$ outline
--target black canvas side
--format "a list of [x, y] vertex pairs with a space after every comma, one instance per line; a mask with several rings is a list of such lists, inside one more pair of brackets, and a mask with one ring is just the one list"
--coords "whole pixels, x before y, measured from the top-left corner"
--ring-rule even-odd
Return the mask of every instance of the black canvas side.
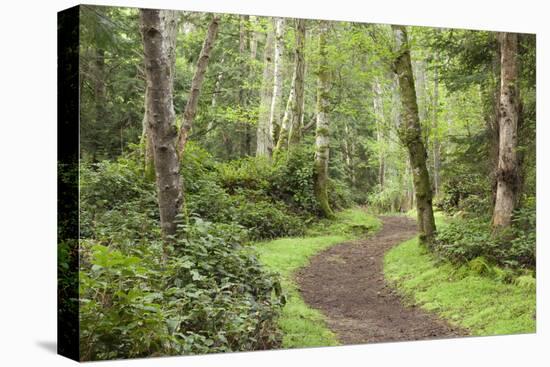
[[80, 6], [75, 6], [58, 13], [58, 70], [57, 81], [58, 85], [57, 120], [57, 151], [58, 159], [57, 185], [58, 266], [58, 285], [57, 346], [58, 354], [79, 361], [79, 318], [78, 287], [79, 251], [79, 197], [78, 193], [79, 169], [79, 21]]

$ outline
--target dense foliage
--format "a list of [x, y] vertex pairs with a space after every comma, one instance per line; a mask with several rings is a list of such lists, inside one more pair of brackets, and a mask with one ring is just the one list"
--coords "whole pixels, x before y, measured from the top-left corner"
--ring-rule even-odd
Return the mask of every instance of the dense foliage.
[[[225, 163], [216, 162], [204, 149], [191, 145], [182, 164], [186, 193], [185, 213], [181, 217], [178, 232], [167, 262], [162, 262], [162, 241], [159, 227], [155, 184], [149, 180], [139, 159], [139, 149], [115, 160], [81, 165], [81, 233], [80, 294], [81, 346], [85, 360], [120, 358], [167, 354], [185, 354], [272, 348], [281, 342], [276, 320], [284, 301], [277, 276], [263, 269], [248, 247], [249, 240], [304, 234], [306, 222], [314, 220], [317, 210], [311, 187], [313, 170], [310, 163], [303, 155], [312, 155], [311, 151], [301, 150], [278, 158], [273, 165], [259, 159], [251, 158]], [[333, 195], [336, 204], [342, 207], [350, 203], [344, 188]]]
[[433, 250], [443, 257], [458, 263], [465, 263], [479, 258], [486, 263], [495, 264], [509, 268], [534, 268], [536, 264], [536, 254], [535, 207], [531, 205], [515, 211], [514, 224], [509, 230], [496, 233], [492, 231], [488, 218], [478, 217], [467, 217], [452, 220], [449, 225], [440, 229], [436, 241], [433, 245]]
[[276, 323], [280, 307], [284, 301], [277, 278], [264, 270], [246, 247], [247, 229], [234, 223], [210, 223], [193, 214], [183, 219], [167, 263], [162, 262], [162, 242], [158, 228], [154, 186], [145, 180], [139, 165], [126, 157], [116, 162], [104, 162], [82, 170], [81, 183], [83, 241], [81, 245], [81, 260], [80, 291], [81, 345], [84, 360], [135, 357], [159, 354], [173, 354], [262, 349], [278, 345], [279, 340]]

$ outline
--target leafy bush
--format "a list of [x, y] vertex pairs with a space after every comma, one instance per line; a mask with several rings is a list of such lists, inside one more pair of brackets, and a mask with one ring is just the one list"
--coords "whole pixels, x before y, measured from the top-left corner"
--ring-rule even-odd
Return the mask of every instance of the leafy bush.
[[228, 191], [228, 193], [232, 194], [239, 190], [258, 190], [265, 192], [269, 190], [269, 186], [272, 173], [272, 168], [268, 160], [262, 157], [251, 157], [232, 161], [218, 165], [219, 178], [221, 186]]
[[395, 212], [401, 209], [401, 202], [403, 198], [403, 194], [404, 190], [402, 186], [395, 182], [387, 182], [384, 188], [379, 185], [377, 185], [374, 191], [368, 195], [368, 202], [369, 206], [376, 210], [380, 212]]
[[535, 268], [535, 247], [536, 235], [534, 217], [534, 209], [525, 208], [515, 212], [514, 225], [508, 230], [493, 233], [488, 219], [477, 218], [473, 219], [455, 219], [450, 224], [439, 231], [433, 246], [434, 251], [443, 257], [459, 263], [464, 263], [481, 258], [488, 262], [514, 268]]
[[332, 209], [338, 210], [348, 208], [355, 204], [352, 193], [348, 186], [341, 181], [335, 180], [329, 180], [328, 189], [329, 197], [329, 201], [332, 205]]
[[444, 184], [441, 190], [443, 194], [441, 197], [434, 201], [434, 206], [438, 209], [448, 214], [452, 214], [458, 211], [462, 211], [477, 215], [486, 215], [490, 212], [491, 206], [491, 192], [489, 191], [490, 185], [487, 178], [480, 175], [471, 173], [469, 174], [462, 173]]
[[312, 147], [308, 146], [298, 146], [287, 152], [281, 152], [275, 156], [274, 171], [270, 187], [271, 194], [277, 199], [284, 202], [295, 210], [312, 215], [320, 213], [320, 208], [314, 193], [314, 151]]
[[265, 201], [249, 202], [245, 196], [241, 196], [236, 201], [235, 214], [234, 221], [239, 224], [249, 229], [249, 232], [252, 239], [260, 239], [303, 235], [305, 228], [304, 223], [304, 219], [294, 214], [288, 212], [288, 209], [281, 203], [273, 203]]
[[[291, 180], [295, 178], [287, 165], [283, 164], [271, 164], [267, 159], [250, 157], [225, 163], [213, 163], [211, 156], [195, 146], [188, 157], [184, 159], [183, 172], [184, 177], [188, 174], [191, 182], [185, 184], [186, 194], [186, 209], [189, 215], [198, 215], [204, 219], [218, 223], [235, 223], [243, 226], [249, 230], [251, 239], [261, 239], [295, 235], [299, 235], [303, 233], [304, 224], [311, 215], [295, 196], [281, 191], [277, 185], [281, 183], [280, 177]], [[208, 168], [202, 167], [203, 161]], [[308, 188], [313, 184], [308, 181]]]
[[279, 346], [280, 336], [276, 323], [283, 302], [278, 279], [265, 271], [252, 253], [240, 245], [242, 229], [209, 223], [195, 217], [190, 224], [181, 226], [172, 253], [166, 264], [161, 263], [162, 246], [159, 240], [143, 244], [120, 244], [113, 242], [107, 247], [88, 240], [82, 242], [80, 308], [82, 356], [86, 360], [106, 359], [264, 349]]

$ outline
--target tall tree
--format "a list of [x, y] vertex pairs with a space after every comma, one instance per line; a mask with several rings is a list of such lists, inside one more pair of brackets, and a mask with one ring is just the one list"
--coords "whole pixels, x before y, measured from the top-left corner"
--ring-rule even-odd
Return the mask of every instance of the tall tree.
[[305, 53], [305, 42], [306, 28], [304, 19], [297, 19], [296, 22], [294, 60], [294, 71], [292, 81], [291, 89], [277, 142], [276, 149], [278, 150], [284, 147], [288, 147], [290, 143], [295, 143], [299, 141], [301, 137], [301, 123], [303, 118], [304, 96]]
[[384, 114], [382, 94], [380, 83], [377, 78], [373, 84], [373, 92], [374, 96], [373, 101], [373, 106], [375, 115], [376, 123], [376, 137], [378, 145], [378, 182], [382, 191], [384, 189], [385, 167], [385, 151], [383, 145], [384, 145], [382, 131], [383, 133], [383, 128]]
[[217, 34], [220, 20], [219, 16], [214, 16], [209, 25], [207, 32], [197, 63], [196, 69], [192, 81], [188, 99], [183, 114], [183, 119], [180, 130], [177, 144], [178, 156], [181, 157], [184, 151], [190, 131], [192, 127], [205, 75], [210, 58], [210, 56]]
[[304, 108], [304, 98], [305, 60], [306, 19], [298, 19], [297, 22], [295, 55], [296, 63], [294, 89], [294, 102], [292, 108], [292, 121], [290, 125], [289, 140], [290, 144], [299, 142], [302, 134], [302, 127]]
[[492, 221], [493, 227], [499, 229], [510, 226], [513, 212], [516, 204], [516, 197], [518, 173], [517, 156], [517, 133], [519, 109], [519, 93], [517, 60], [518, 44], [518, 36], [514, 33], [500, 33], [499, 39], [501, 54], [501, 77], [499, 107], [499, 154], [497, 174], [497, 187], [495, 204]]
[[276, 147], [274, 148], [277, 150], [288, 147], [288, 143], [290, 127], [292, 122], [292, 106], [294, 102], [295, 98], [295, 88], [294, 88], [296, 80], [295, 75], [296, 71], [294, 69], [294, 72], [291, 83], [289, 95], [287, 101], [285, 111], [281, 123], [279, 130]]
[[[171, 15], [165, 11], [150, 9], [140, 9], [141, 30], [143, 39], [146, 81], [147, 79], [147, 120], [148, 128], [154, 148], [154, 160], [158, 193], [161, 229], [164, 236], [167, 239], [176, 232], [176, 217], [180, 211], [183, 199], [178, 157], [176, 147], [177, 130], [175, 124], [175, 114], [173, 106], [173, 77], [169, 52], [170, 42], [168, 32], [168, 21]], [[164, 256], [168, 253], [165, 249]]]
[[411, 63], [410, 48], [406, 28], [399, 25], [392, 25], [395, 40], [396, 52], [393, 67], [398, 78], [402, 110], [401, 115], [402, 121], [398, 131], [400, 139], [408, 150], [413, 176], [416, 200], [418, 228], [422, 242], [431, 243], [435, 234], [436, 228], [433, 214], [432, 201], [432, 191], [426, 163], [427, 154], [422, 139], [422, 131], [419, 118], [414, 81]]
[[436, 198], [439, 193], [440, 183], [441, 154], [441, 147], [439, 135], [439, 122], [438, 118], [439, 106], [439, 77], [438, 70], [439, 54], [436, 52], [435, 56], [434, 75], [433, 109], [433, 123], [432, 127], [433, 133], [433, 183]]
[[[178, 23], [178, 11], [164, 10], [162, 11], [165, 27], [166, 51], [169, 62], [170, 70], [169, 79], [170, 87], [173, 94], [173, 89], [175, 74], [176, 50]], [[148, 132], [148, 106], [150, 102], [148, 99], [147, 85], [145, 89], [144, 114], [142, 124], [142, 128], [141, 143], [143, 147], [145, 168], [145, 173], [148, 178], [153, 179], [155, 175], [154, 160], [154, 153], [153, 144], [151, 136]]]
[[330, 77], [327, 43], [328, 21], [321, 21], [319, 25], [319, 63], [317, 73], [318, 78], [317, 93], [317, 106], [315, 150], [315, 184], [314, 188], [315, 194], [324, 215], [329, 218], [334, 217], [328, 198], [328, 178], [329, 144], [329, 107]]
[[271, 143], [270, 154], [273, 149], [273, 142], [275, 138], [275, 130], [280, 131], [281, 119], [281, 113], [283, 81], [283, 65], [284, 41], [284, 36], [285, 18], [276, 18], [275, 50], [274, 59], [274, 72], [273, 91], [271, 104], [270, 119], [269, 123]]
[[272, 24], [268, 24], [268, 27], [264, 52], [264, 67], [263, 76], [260, 94], [260, 102], [258, 118], [257, 135], [256, 156], [269, 156], [271, 152], [273, 144], [273, 140], [271, 134], [270, 119], [273, 94], [274, 70], [273, 60], [274, 58], [274, 32]]

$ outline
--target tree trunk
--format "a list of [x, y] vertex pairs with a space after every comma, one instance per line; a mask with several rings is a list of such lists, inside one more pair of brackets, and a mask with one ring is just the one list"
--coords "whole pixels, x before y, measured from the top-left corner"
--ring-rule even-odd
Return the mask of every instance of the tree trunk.
[[427, 155], [425, 147], [422, 141], [421, 127], [419, 119], [415, 88], [410, 57], [410, 50], [405, 27], [392, 25], [397, 48], [394, 63], [394, 70], [398, 77], [402, 109], [402, 122], [398, 132], [400, 139], [407, 149], [409, 154], [413, 176], [415, 190], [418, 226], [421, 241], [430, 244], [433, 240], [436, 229], [433, 213], [432, 202], [432, 192], [426, 162]]
[[284, 34], [285, 18], [277, 18], [276, 23], [276, 36], [275, 43], [274, 66], [274, 72], [273, 90], [269, 123], [270, 130], [269, 133], [270, 134], [271, 144], [269, 154], [272, 155], [273, 146], [273, 142], [275, 138], [275, 131], [280, 130], [281, 122], [281, 112], [283, 80], [283, 63], [284, 41]]
[[[216, 81], [214, 86], [214, 90], [212, 94], [211, 103], [211, 109], [214, 114], [216, 112], [217, 104], [218, 93], [222, 92], [221, 91], [221, 85], [223, 78], [223, 71], [220, 71], [216, 77]], [[210, 132], [214, 129], [214, 120], [210, 120], [208, 123], [207, 127], [207, 131]], [[224, 65], [224, 59], [223, 57], [220, 61], [220, 65]]]
[[[178, 13], [175, 11], [163, 10], [162, 15], [164, 19], [165, 27], [165, 38], [166, 40], [165, 47], [169, 62], [170, 68], [170, 87], [173, 94], [173, 89], [175, 74], [176, 50], [178, 23]], [[143, 146], [144, 157], [145, 175], [147, 179], [155, 180], [154, 152], [151, 134], [148, 133], [148, 125], [147, 121], [148, 117], [148, 89], [146, 85], [145, 92], [144, 114], [142, 124], [142, 133], [141, 142]]]
[[148, 117], [148, 107], [149, 102], [147, 99], [148, 93], [148, 89], [146, 85], [145, 90], [145, 99], [144, 114], [142, 122], [142, 126], [141, 145], [143, 148], [144, 170], [145, 175], [146, 179], [153, 181], [155, 178], [154, 157], [153, 144], [151, 137], [151, 134], [148, 133]]
[[379, 152], [378, 153], [379, 163], [378, 172], [379, 184], [382, 191], [384, 189], [385, 173], [385, 150], [383, 146], [384, 140], [382, 135], [384, 116], [383, 102], [381, 88], [378, 79], [376, 79], [373, 85], [374, 98], [373, 99], [373, 106], [375, 114], [376, 124], [376, 134]]
[[220, 18], [215, 15], [209, 25], [206, 37], [203, 44], [198, 60], [195, 73], [192, 80], [191, 87], [183, 115], [183, 119], [179, 134], [177, 148], [179, 157], [182, 157], [194, 119], [205, 75], [209, 61], [211, 52], [215, 41], [219, 25]]
[[[173, 79], [169, 49], [170, 47], [168, 33], [170, 15], [166, 11], [147, 9], [140, 9], [141, 30], [143, 37], [145, 69], [147, 84], [147, 118], [148, 128], [153, 144], [161, 228], [164, 238], [168, 240], [176, 231], [176, 217], [180, 211], [183, 198], [182, 194], [179, 167], [179, 163], [176, 146], [177, 129], [175, 125], [175, 115], [173, 107], [172, 83]], [[167, 254], [166, 247], [164, 253], [164, 259]]]
[[295, 73], [295, 69], [293, 75], [289, 94], [285, 110], [279, 131], [277, 142], [275, 150], [280, 151], [283, 147], [288, 149], [289, 135], [290, 127], [292, 119], [292, 106], [294, 102], [295, 96], [295, 88], [294, 88], [296, 80]]
[[439, 55], [440, 54], [436, 53], [435, 58], [436, 63], [434, 67], [434, 84], [433, 107], [433, 126], [432, 124], [433, 132], [433, 180], [435, 195], [437, 197], [439, 193], [440, 184], [440, 180], [439, 176], [441, 163], [440, 161], [441, 147], [439, 137], [439, 124], [438, 120], [439, 104], [439, 80], [438, 69]]
[[289, 135], [289, 145], [297, 143], [301, 140], [301, 134], [302, 130], [301, 126], [303, 118], [304, 96], [305, 59], [304, 55], [305, 51], [305, 38], [306, 34], [305, 19], [298, 19], [297, 22], [296, 37], [295, 60], [295, 65], [294, 98], [292, 106], [292, 111]]
[[259, 34], [260, 33], [256, 30], [257, 20], [256, 16], [250, 16], [250, 23], [251, 23], [253, 28], [254, 28], [252, 32], [252, 36], [250, 39], [250, 56], [252, 60], [256, 60], [257, 54], [257, 49]]
[[[240, 60], [243, 66], [240, 69], [240, 79], [242, 82], [239, 90], [237, 103], [239, 107], [244, 108], [247, 103], [247, 96], [246, 89], [244, 88], [249, 78], [250, 69], [248, 64], [249, 58], [247, 59], [246, 53], [247, 43], [251, 46], [249, 40], [249, 32], [246, 25], [250, 20], [249, 15], [240, 15], [239, 32], [239, 54]], [[242, 127], [243, 136], [240, 143], [241, 156], [247, 156], [251, 154], [252, 137], [250, 124], [247, 122], [241, 122], [240, 126]]]
[[319, 58], [318, 75], [317, 98], [317, 110], [315, 150], [315, 185], [314, 190], [321, 209], [325, 217], [332, 218], [334, 215], [330, 206], [328, 198], [328, 172], [329, 150], [329, 118], [328, 114], [329, 110], [330, 72], [328, 62], [328, 52], [326, 46], [326, 39], [328, 31], [328, 21], [321, 21], [319, 24]]
[[270, 23], [269, 23], [264, 52], [264, 67], [262, 84], [260, 94], [260, 101], [257, 130], [257, 137], [256, 156], [268, 157], [271, 153], [273, 142], [271, 135], [272, 128], [270, 126], [270, 120], [273, 95], [274, 69], [273, 61], [274, 59], [274, 50], [273, 46], [274, 40], [274, 33]]
[[355, 165], [354, 161], [355, 149], [355, 135], [353, 135], [349, 127], [348, 123], [344, 121], [344, 131], [345, 135], [343, 141], [344, 146], [345, 160], [347, 168], [348, 177], [349, 177], [352, 187], [356, 189], [356, 184]]
[[499, 38], [501, 53], [501, 77], [499, 123], [499, 155], [497, 175], [497, 187], [496, 198], [492, 221], [493, 227], [498, 230], [510, 226], [516, 201], [518, 169], [517, 164], [517, 135], [519, 96], [517, 59], [518, 38], [516, 33], [501, 33]]

